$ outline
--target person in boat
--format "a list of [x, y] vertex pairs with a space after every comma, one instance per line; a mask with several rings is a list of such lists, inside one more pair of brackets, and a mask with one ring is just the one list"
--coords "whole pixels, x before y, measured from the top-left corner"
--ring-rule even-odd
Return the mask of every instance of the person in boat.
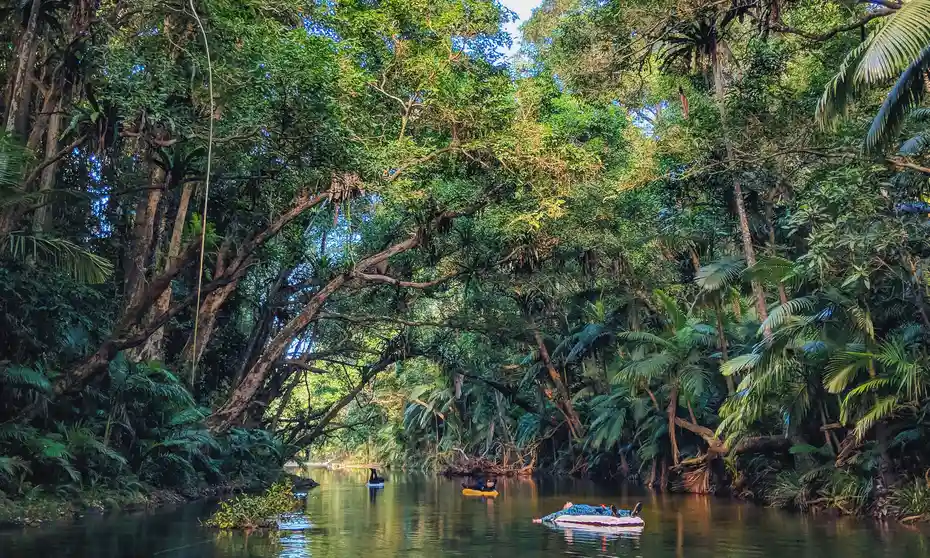
[[377, 475], [377, 470], [374, 468], [370, 468], [370, 474], [368, 480], [368, 484], [379, 484], [384, 483], [384, 478]]
[[583, 504], [576, 505], [568, 501], [561, 510], [548, 515], [542, 518], [537, 518], [533, 519], [533, 523], [552, 522], [564, 515], [578, 516], [582, 515], [589, 516], [635, 517], [638, 516], [641, 510], [641, 503], [637, 503], [632, 510], [618, 510], [614, 505], [606, 506], [607, 505], [594, 506]]
[[479, 476], [473, 483], [462, 483], [462, 488], [483, 492], [492, 492], [496, 490], [496, 480], [489, 478], [485, 479]]

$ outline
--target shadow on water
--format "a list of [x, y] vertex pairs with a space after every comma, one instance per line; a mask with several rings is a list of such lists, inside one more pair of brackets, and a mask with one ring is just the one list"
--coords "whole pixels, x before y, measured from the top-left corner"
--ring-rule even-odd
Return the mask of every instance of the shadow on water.
[[[751, 557], [756, 558], [858, 558], [930, 556], [930, 546], [922, 533], [897, 526], [879, 526], [866, 521], [800, 516], [716, 498], [646, 493], [640, 490], [569, 479], [507, 479], [500, 482], [498, 498], [463, 498], [458, 482], [425, 475], [391, 475], [383, 489], [366, 488], [364, 471], [314, 471], [314, 476], [322, 485], [308, 493], [304, 513], [286, 518], [279, 533], [217, 533], [199, 524], [215, 508], [211, 505], [194, 504], [146, 515], [122, 514], [41, 528], [0, 532], [0, 556], [7, 558], [73, 557], [77, 558], [206, 557], [228, 558], [437, 557], [491, 557], [524, 558], [539, 556], [685, 558]], [[645, 526], [641, 533], [596, 532], [533, 525], [531, 520], [557, 509], [568, 500], [576, 503], [611, 504], [627, 508], [642, 500]]]

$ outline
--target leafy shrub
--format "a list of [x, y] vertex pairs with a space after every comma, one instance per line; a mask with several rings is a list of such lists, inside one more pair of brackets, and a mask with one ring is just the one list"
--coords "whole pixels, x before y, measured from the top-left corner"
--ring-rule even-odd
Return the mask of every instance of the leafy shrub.
[[901, 517], [911, 518], [916, 517], [930, 517], [930, 485], [925, 481], [918, 479], [914, 479], [913, 481], [898, 488], [891, 491], [890, 496], [890, 502], [895, 512]]
[[[51, 388], [57, 373], [42, 366], [0, 365], [0, 457], [0, 492], [25, 505], [28, 497], [40, 500], [45, 498], [72, 503], [78, 508], [115, 508], [144, 501], [153, 490], [166, 489], [196, 498], [217, 484], [244, 487], [264, 486], [278, 475], [289, 449], [267, 431], [235, 429], [220, 437], [211, 434], [203, 423], [210, 410], [199, 408], [182, 380], [158, 363], [135, 363], [120, 355], [110, 363], [107, 381], [89, 385], [79, 396], [57, 398]], [[10, 513], [6, 515], [33, 517], [41, 514]]]
[[273, 485], [261, 495], [241, 495], [221, 503], [220, 509], [206, 521], [206, 525], [221, 529], [241, 529], [272, 528], [276, 526], [276, 521], [281, 515], [294, 511], [300, 502], [293, 494], [293, 486], [290, 480], [286, 479]]

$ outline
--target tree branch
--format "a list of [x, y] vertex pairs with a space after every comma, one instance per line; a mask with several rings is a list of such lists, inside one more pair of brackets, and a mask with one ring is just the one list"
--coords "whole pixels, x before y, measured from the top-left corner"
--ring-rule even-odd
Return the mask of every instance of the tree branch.
[[864, 26], [873, 20], [888, 16], [896, 12], [896, 8], [880, 9], [868, 14], [855, 22], [845, 25], [837, 27], [824, 33], [812, 33], [788, 26], [776, 24], [770, 26], [771, 30], [781, 33], [794, 34], [805, 38], [811, 40], [820, 42], [828, 40], [840, 33], [855, 30]]
[[424, 289], [435, 286], [461, 275], [467, 271], [460, 271], [431, 281], [421, 282], [415, 282], [399, 280], [395, 278], [384, 275], [374, 274], [369, 274], [361, 272], [356, 272], [354, 276], [365, 281], [385, 283], [396, 286], [419, 289]]
[[890, 157], [885, 159], [886, 162], [894, 167], [912, 170], [930, 175], [930, 167], [926, 167], [913, 163], [902, 158]]
[[65, 157], [86, 140], [87, 136], [82, 134], [75, 140], [61, 149], [54, 155], [44, 160], [34, 169], [29, 174], [24, 181], [24, 188], [28, 189], [40, 176], [42, 171], [49, 166], [56, 163]]

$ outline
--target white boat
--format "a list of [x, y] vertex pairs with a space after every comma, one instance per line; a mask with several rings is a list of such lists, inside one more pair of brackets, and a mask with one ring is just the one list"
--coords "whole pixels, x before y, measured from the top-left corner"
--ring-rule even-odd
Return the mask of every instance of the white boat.
[[553, 522], [561, 526], [583, 526], [600, 527], [623, 528], [642, 528], [644, 525], [644, 520], [638, 516], [632, 516], [622, 517], [598, 515], [565, 515], [556, 518]]

